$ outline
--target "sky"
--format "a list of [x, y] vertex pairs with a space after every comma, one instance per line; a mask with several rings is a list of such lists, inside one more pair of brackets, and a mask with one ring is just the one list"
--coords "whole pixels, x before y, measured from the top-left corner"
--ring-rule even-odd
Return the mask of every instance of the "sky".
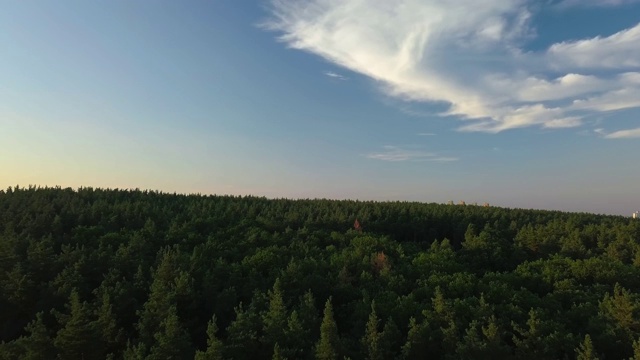
[[487, 203], [498, 206], [628, 215], [640, 209], [640, 0], [380, 0], [150, 1], [0, 1], [0, 188], [18, 185], [155, 189], [168, 192], [265, 196], [271, 198], [312, 198]]

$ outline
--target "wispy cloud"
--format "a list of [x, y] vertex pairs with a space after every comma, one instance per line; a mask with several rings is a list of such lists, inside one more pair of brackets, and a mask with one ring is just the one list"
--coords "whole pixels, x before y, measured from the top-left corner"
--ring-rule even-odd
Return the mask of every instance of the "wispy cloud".
[[421, 136], [434, 136], [437, 134], [433, 133], [419, 133], [416, 135]]
[[[280, 33], [280, 39], [290, 47], [315, 54], [338, 66], [374, 79], [388, 95], [401, 99], [449, 105], [440, 115], [464, 121], [459, 130], [496, 133], [504, 130], [534, 126], [546, 128], [565, 128], [582, 126], [584, 118], [599, 112], [640, 107], [640, 24], [609, 36], [557, 43], [542, 51], [532, 52], [524, 47], [536, 32], [531, 22], [534, 0], [482, 0], [480, 5], [476, 0], [427, 1], [423, 0], [367, 0], [272, 0], [269, 28]], [[623, 0], [603, 0], [610, 6], [631, 3]]]
[[334, 78], [340, 80], [348, 80], [348, 78], [344, 76], [334, 72], [330, 71], [326, 71], [324, 74], [329, 77]]
[[565, 0], [558, 2], [555, 6], [560, 9], [566, 9], [576, 7], [611, 7], [627, 5], [638, 3], [640, 2], [640, 0]]
[[548, 51], [548, 55], [553, 64], [557, 66], [571, 67], [585, 69], [596, 69], [600, 68], [621, 69], [631, 69], [640, 67], [640, 23], [634, 27], [616, 33], [607, 37], [598, 37], [576, 41], [572, 41], [557, 43], [551, 46]]
[[436, 153], [413, 149], [408, 149], [395, 146], [384, 146], [384, 151], [371, 153], [366, 155], [367, 158], [371, 159], [396, 162], [401, 161], [420, 161], [443, 162], [450, 162], [459, 160], [458, 158], [441, 156]]
[[622, 130], [610, 133], [604, 136], [605, 138], [610, 139], [623, 139], [636, 138], [640, 138], [640, 128], [636, 128], [634, 129]]

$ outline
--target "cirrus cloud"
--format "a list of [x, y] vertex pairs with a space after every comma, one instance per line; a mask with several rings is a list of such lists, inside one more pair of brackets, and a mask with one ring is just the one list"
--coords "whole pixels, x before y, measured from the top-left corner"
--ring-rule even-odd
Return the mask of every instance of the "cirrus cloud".
[[280, 39], [290, 47], [315, 54], [336, 65], [375, 80], [386, 94], [405, 100], [449, 105], [448, 109], [438, 115], [452, 117], [464, 122], [458, 130], [495, 133], [506, 130], [534, 126], [546, 128], [567, 128], [580, 126], [585, 116], [598, 112], [640, 107], [640, 80], [640, 24], [609, 36], [557, 43], [542, 51], [533, 52], [526, 50], [526, 44], [535, 34], [532, 18], [532, 1], [522, 0], [373, 0], [271, 0], [271, 16], [265, 27], [280, 33]]
[[428, 152], [418, 149], [405, 148], [387, 145], [383, 147], [384, 150], [380, 152], [374, 152], [366, 155], [367, 158], [376, 160], [396, 162], [404, 161], [435, 162], [447, 162], [458, 161], [459, 159], [455, 157], [450, 157], [440, 156], [438, 153]]
[[634, 129], [622, 130], [614, 132], [611, 133], [604, 136], [605, 138], [610, 139], [623, 139], [636, 138], [640, 138], [640, 128], [636, 128]]

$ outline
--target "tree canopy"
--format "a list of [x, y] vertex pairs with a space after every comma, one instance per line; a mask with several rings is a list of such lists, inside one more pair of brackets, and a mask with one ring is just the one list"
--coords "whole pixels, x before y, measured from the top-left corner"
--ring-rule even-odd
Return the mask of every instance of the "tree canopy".
[[616, 216], [409, 202], [388, 202], [270, 199], [254, 197], [184, 195], [138, 190], [17, 187], [0, 191], [0, 359], [87, 359], [92, 358], [129, 359], [344, 359], [638, 359], [640, 349], [640, 220]]

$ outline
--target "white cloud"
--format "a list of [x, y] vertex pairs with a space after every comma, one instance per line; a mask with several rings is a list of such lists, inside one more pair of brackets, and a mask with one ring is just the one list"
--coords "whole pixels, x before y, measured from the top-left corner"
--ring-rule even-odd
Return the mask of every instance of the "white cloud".
[[572, 105], [572, 108], [577, 109], [581, 109], [601, 111], [612, 111], [630, 108], [640, 107], [640, 87], [634, 88], [625, 88], [613, 91], [607, 92], [603, 94], [585, 99], [575, 100]]
[[634, 129], [622, 130], [611, 133], [604, 136], [605, 138], [610, 139], [621, 139], [636, 138], [640, 138], [640, 128], [636, 128]]
[[348, 78], [344, 76], [334, 72], [330, 71], [326, 71], [324, 74], [329, 77], [334, 78], [340, 80], [348, 80]]
[[571, 128], [580, 126], [582, 123], [581, 118], [577, 117], [568, 117], [564, 118], [558, 119], [547, 121], [544, 125], [544, 127], [549, 128]]
[[388, 95], [410, 101], [448, 104], [448, 109], [438, 115], [450, 116], [465, 122], [459, 129], [466, 131], [498, 132], [510, 129], [537, 126], [548, 128], [576, 127], [582, 124], [581, 117], [594, 112], [615, 110], [640, 106], [640, 74], [636, 71], [640, 66], [640, 25], [609, 36], [554, 44], [547, 51], [527, 52], [524, 46], [535, 32], [530, 22], [532, 0], [281, 0], [271, 0], [272, 17], [267, 27], [280, 33], [280, 39], [290, 47], [315, 54], [334, 64], [374, 79]]
[[460, 159], [453, 157], [446, 157], [440, 156], [436, 153], [413, 149], [409, 149], [393, 146], [384, 146], [384, 151], [371, 153], [365, 156], [370, 159], [395, 162], [404, 161], [419, 161], [442, 162], [458, 161]]
[[581, 68], [612, 68], [616, 69], [625, 68], [636, 68], [640, 67], [640, 23], [631, 28], [616, 33], [607, 37], [598, 37], [576, 41], [563, 42], [552, 45], [549, 49], [548, 53], [555, 66], [573, 66]]
[[559, 2], [556, 6], [559, 8], [564, 9], [575, 7], [611, 7], [627, 5], [635, 4], [640, 2], [640, 0], [564, 0]]
[[550, 81], [534, 77], [530, 77], [518, 84], [514, 91], [517, 91], [517, 99], [521, 101], [535, 102], [562, 99], [569, 98], [602, 90], [610, 89], [614, 86], [605, 80], [594, 76], [570, 73]]

